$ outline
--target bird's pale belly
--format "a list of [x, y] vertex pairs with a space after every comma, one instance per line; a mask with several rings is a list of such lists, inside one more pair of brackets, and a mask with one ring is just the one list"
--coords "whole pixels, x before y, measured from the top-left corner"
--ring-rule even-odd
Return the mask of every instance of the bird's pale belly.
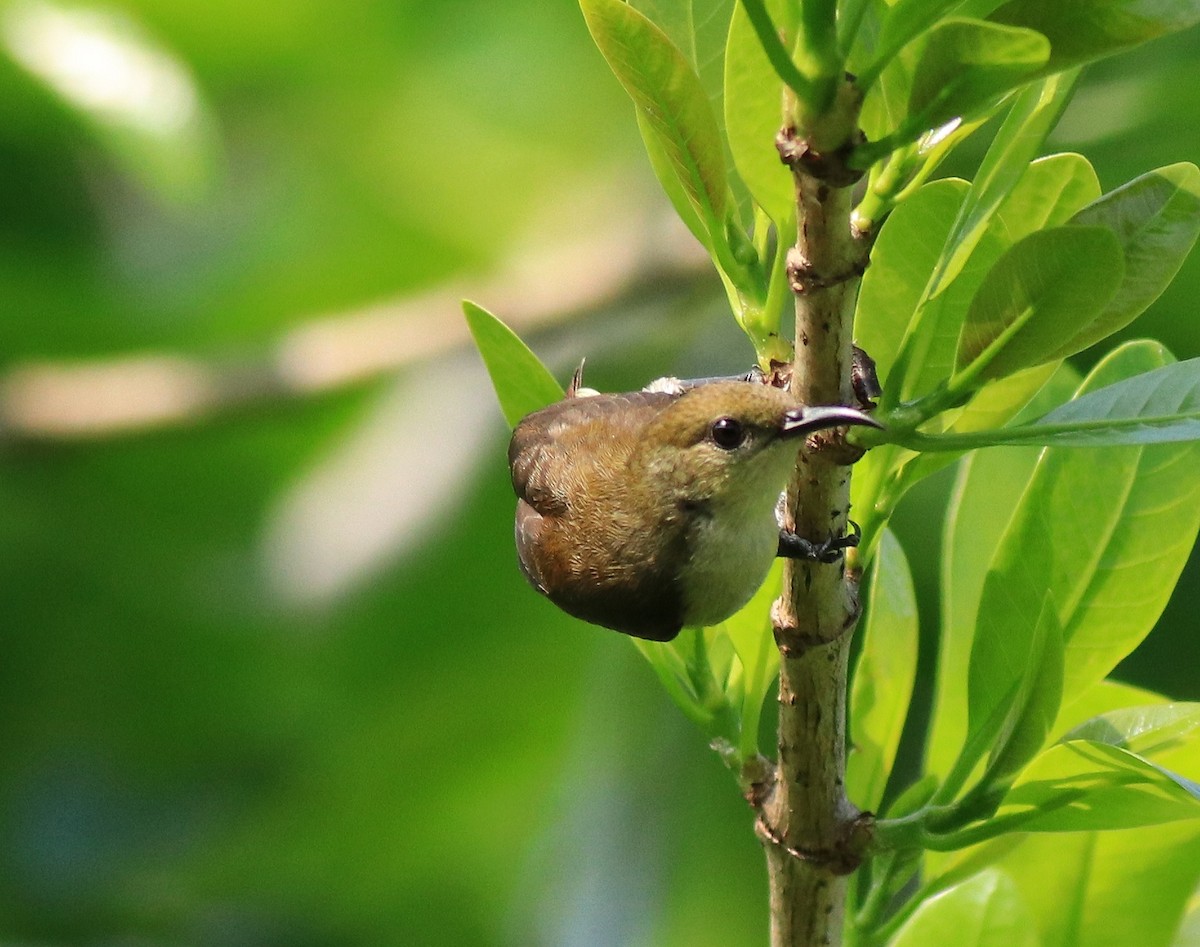
[[760, 509], [747, 516], [720, 516], [708, 520], [692, 535], [690, 544], [690, 566], [685, 572], [684, 601], [688, 604], [683, 623], [689, 626], [704, 626], [719, 623], [746, 604], [765, 579], [778, 550], [778, 525]]

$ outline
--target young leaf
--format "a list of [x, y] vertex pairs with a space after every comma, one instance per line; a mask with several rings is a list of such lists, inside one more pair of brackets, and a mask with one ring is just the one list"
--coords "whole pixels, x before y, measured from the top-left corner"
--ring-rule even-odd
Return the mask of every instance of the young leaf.
[[1200, 21], [1200, 2], [1194, 0], [1060, 0], [1012, 0], [995, 10], [989, 18], [994, 22], [1034, 29], [1048, 37], [1053, 49], [1044, 71], [1056, 72], [1102, 58], [1160, 36], [1185, 29]]
[[1104, 196], [1076, 214], [1071, 223], [1087, 226], [1104, 226], [1112, 230], [1121, 242], [1125, 264], [1122, 282], [1113, 298], [1103, 310], [1055, 353], [1055, 357], [1065, 357], [1081, 350], [1125, 327], [1154, 301], [1172, 281], [1200, 234], [1200, 170], [1191, 164], [1181, 163], [1149, 172]]
[[[763, 48], [744, 8], [738, 3], [730, 26], [725, 58], [725, 120], [729, 144], [735, 166], [754, 199], [780, 228], [795, 216], [795, 186], [790, 172], [781, 161], [774, 142], [782, 123], [782, 85]], [[786, 37], [795, 36], [799, 6], [780, 0], [768, 0], [766, 7], [773, 21]]]
[[878, 811], [894, 760], [908, 709], [916, 671], [918, 640], [918, 620], [915, 595], [908, 564], [901, 546], [890, 531], [884, 532], [869, 586], [862, 649], [854, 674], [850, 702], [851, 753], [847, 762], [846, 784], [850, 797], [862, 810]]
[[695, 71], [665, 33], [636, 9], [619, 0], [579, 0], [589, 29], [600, 51], [662, 145], [666, 157], [713, 240], [721, 237], [728, 192], [720, 133], [709, 101]]
[[955, 363], [956, 375], [949, 384], [966, 390], [982, 381], [1009, 375], [1020, 369], [1051, 360], [1052, 354], [1110, 301], [1119, 285], [1124, 264], [1119, 241], [1105, 228], [1068, 226], [1033, 232], [1013, 246], [988, 273], [972, 301], [960, 334]]
[[1050, 55], [1049, 42], [1036, 31], [999, 26], [982, 21], [955, 18], [943, 21], [931, 30], [915, 71], [908, 107], [909, 117], [904, 124], [912, 132], [935, 128], [952, 119], [970, 117], [1005, 93], [1028, 80]]
[[505, 418], [510, 427], [514, 427], [524, 416], [562, 398], [564, 391], [555, 378], [518, 336], [494, 315], [470, 301], [463, 301], [463, 308], [470, 331], [486, 366]]
[[1052, 746], [1032, 762], [1005, 798], [996, 818], [1020, 818], [1020, 831], [1085, 831], [1129, 828], [1200, 817], [1200, 785], [1113, 745], [1076, 740]]
[[630, 4], [656, 24], [682, 53], [698, 76], [718, 118], [723, 89], [723, 55], [731, 15], [735, 6], [735, 0], [630, 0]]
[[1036, 421], [1007, 428], [985, 429], [960, 434], [901, 436], [896, 441], [917, 450], [934, 451], [955, 451], [995, 445], [1042, 445], [1060, 447], [1093, 447], [1200, 441], [1200, 358], [1184, 362], [1168, 364], [1068, 401]]
[[1036, 928], [1015, 884], [1007, 874], [993, 869], [989, 869], [924, 901], [889, 943], [890, 947], [924, 947], [953, 944], [957, 947], [1036, 947], [1040, 943]]

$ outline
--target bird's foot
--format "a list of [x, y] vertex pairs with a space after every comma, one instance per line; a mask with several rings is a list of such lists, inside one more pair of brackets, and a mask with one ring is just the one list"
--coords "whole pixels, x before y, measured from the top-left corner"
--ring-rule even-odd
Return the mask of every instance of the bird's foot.
[[825, 540], [815, 543], [796, 534], [785, 530], [780, 531], [777, 557], [814, 561], [831, 564], [842, 558], [845, 549], [858, 546], [861, 536], [861, 528], [853, 521], [849, 521], [850, 533], [836, 538], [832, 534]]

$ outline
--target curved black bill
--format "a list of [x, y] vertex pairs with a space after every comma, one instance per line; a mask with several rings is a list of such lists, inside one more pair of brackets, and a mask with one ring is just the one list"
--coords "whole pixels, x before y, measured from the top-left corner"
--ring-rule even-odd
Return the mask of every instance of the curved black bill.
[[882, 425], [860, 410], [846, 406], [814, 406], [793, 408], [786, 413], [781, 428], [782, 434], [786, 436], [806, 434], [825, 429], [842, 426], [869, 426], [882, 429]]

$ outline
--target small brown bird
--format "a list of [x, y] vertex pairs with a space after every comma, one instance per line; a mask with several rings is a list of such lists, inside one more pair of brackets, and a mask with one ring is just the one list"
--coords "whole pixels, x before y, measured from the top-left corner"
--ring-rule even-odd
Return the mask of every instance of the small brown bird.
[[786, 391], [751, 381], [718, 380], [691, 385], [670, 379], [639, 392], [600, 395], [577, 392], [578, 376], [566, 398], [524, 418], [517, 426], [508, 449], [512, 480], [517, 495], [516, 544], [522, 570], [533, 586], [565, 611], [584, 620], [642, 638], [669, 641], [684, 627], [718, 624], [743, 606], [760, 586], [777, 554], [833, 561], [856, 536], [815, 544], [779, 530], [773, 511], [792, 469], [804, 434], [844, 425], [879, 425], [859, 410], [841, 406], [798, 407]]

